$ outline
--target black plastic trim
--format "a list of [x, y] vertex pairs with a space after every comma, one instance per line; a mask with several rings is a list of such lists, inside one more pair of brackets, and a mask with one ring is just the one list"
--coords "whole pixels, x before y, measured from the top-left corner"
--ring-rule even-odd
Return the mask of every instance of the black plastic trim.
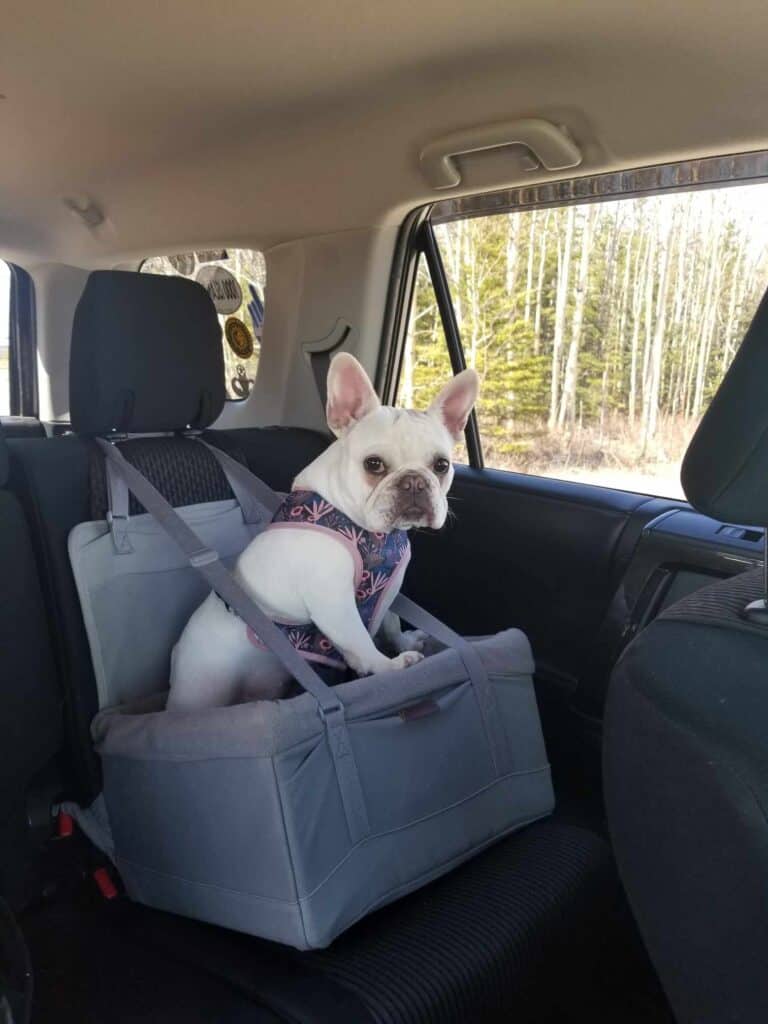
[[[438, 245], [431, 224], [426, 220], [419, 231], [419, 245], [425, 256], [432, 282], [445, 335], [448, 352], [453, 373], [457, 374], [466, 368], [466, 363], [457, 320], [448, 282]], [[477, 469], [484, 469], [484, 462], [476, 413], [473, 408], [465, 430], [465, 436], [470, 466]]]
[[417, 209], [410, 214], [401, 227], [396, 244], [386, 304], [379, 361], [376, 377], [377, 389], [383, 403], [394, 404], [401, 372], [408, 321], [413, 299], [420, 252], [418, 237], [422, 225], [429, 214], [430, 206]]
[[9, 316], [10, 415], [39, 417], [39, 406], [37, 367], [36, 311], [34, 284], [28, 272], [14, 264], [8, 264], [11, 276]]

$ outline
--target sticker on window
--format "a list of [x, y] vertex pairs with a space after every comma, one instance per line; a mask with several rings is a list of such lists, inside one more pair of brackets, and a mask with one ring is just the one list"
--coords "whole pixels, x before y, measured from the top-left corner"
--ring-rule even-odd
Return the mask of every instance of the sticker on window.
[[257, 251], [237, 249], [206, 249], [184, 254], [148, 257], [141, 265], [141, 272], [166, 275], [179, 275], [198, 282], [207, 290], [214, 304], [221, 329], [221, 340], [224, 358], [224, 373], [227, 397], [231, 400], [242, 400], [250, 395], [257, 374], [264, 319], [264, 308], [266, 277], [266, 266], [263, 254]]
[[229, 317], [225, 324], [225, 336], [230, 347], [238, 358], [246, 360], [252, 356], [254, 351], [254, 343], [253, 338], [246, 324], [241, 320], [235, 317]]
[[228, 270], [220, 266], [203, 265], [199, 270], [196, 279], [208, 292], [215, 306], [217, 313], [225, 316], [236, 312], [241, 307], [243, 299], [241, 287], [235, 275]]

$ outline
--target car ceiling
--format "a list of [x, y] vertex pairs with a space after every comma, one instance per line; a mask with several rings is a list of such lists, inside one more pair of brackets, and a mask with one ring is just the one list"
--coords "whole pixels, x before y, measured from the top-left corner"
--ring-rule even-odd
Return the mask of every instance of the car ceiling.
[[[585, 155], [579, 173], [643, 165], [689, 156], [754, 150], [768, 146], [768, 78], [765, 74], [768, 5], [762, 0], [677, 0], [584, 0], [580, 4], [549, 0], [390, 0], [386, 3], [227, 0], [219, 5], [188, 0], [70, 0], [66, 3], [6, 0], [0, 37], [0, 118], [0, 253], [23, 262], [54, 260], [88, 266], [111, 264], [145, 254], [219, 243], [271, 246], [293, 238], [396, 222], [408, 209], [437, 197], [422, 178], [417, 160], [422, 145], [447, 132], [502, 119], [537, 116], [567, 125]], [[559, 176], [540, 171], [521, 175], [511, 158], [467, 165], [464, 192]], [[106, 223], [90, 231], [61, 201], [82, 195], [99, 205]]]

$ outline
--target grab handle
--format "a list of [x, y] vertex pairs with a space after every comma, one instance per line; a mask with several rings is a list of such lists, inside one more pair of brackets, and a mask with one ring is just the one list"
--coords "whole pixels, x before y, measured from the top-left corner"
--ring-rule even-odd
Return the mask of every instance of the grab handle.
[[441, 189], [456, 187], [461, 183], [461, 174], [453, 158], [459, 156], [517, 144], [526, 146], [532, 153], [538, 163], [548, 170], [562, 170], [578, 166], [582, 160], [581, 152], [563, 128], [540, 118], [524, 118], [456, 131], [438, 139], [423, 148], [419, 158], [422, 171], [432, 188]]

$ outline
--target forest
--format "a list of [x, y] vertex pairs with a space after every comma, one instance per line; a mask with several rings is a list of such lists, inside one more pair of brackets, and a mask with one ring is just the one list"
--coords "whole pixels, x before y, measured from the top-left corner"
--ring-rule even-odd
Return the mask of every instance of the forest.
[[[435, 231], [452, 294], [467, 364], [480, 372], [482, 389], [478, 412], [486, 465], [679, 495], [678, 468], [685, 446], [735, 353], [768, 282], [768, 185], [752, 185], [481, 216], [435, 224]], [[399, 405], [424, 407], [450, 372], [443, 333], [429, 276], [423, 266], [419, 269], [398, 398]]]

